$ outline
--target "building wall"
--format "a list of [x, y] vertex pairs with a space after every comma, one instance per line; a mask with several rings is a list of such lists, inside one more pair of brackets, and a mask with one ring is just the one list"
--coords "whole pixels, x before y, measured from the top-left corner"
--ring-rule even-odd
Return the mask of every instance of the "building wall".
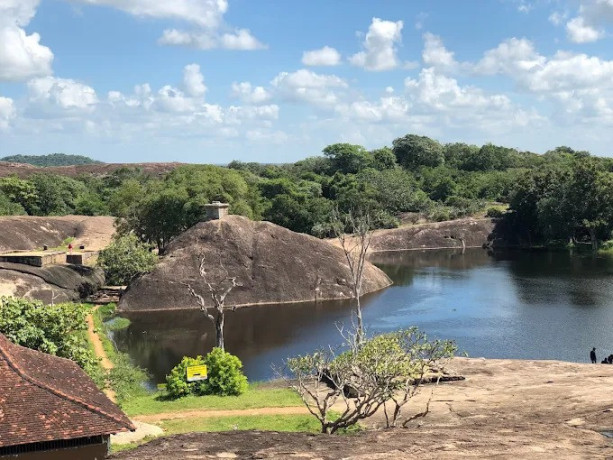
[[8, 455], [0, 455], [0, 460], [89, 460], [102, 460], [107, 457], [109, 450], [109, 437], [105, 436], [102, 442], [88, 445], [73, 447], [30, 452]]

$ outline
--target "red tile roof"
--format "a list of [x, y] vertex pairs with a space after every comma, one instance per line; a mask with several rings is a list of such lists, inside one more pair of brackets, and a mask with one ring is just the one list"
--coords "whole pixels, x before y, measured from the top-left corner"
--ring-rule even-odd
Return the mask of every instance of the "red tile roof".
[[4, 335], [0, 334], [0, 447], [56, 440], [62, 440], [111, 434], [128, 430], [133, 431], [135, 427], [123, 412], [98, 389], [94, 383], [77, 364], [70, 360], [50, 355], [13, 344]]

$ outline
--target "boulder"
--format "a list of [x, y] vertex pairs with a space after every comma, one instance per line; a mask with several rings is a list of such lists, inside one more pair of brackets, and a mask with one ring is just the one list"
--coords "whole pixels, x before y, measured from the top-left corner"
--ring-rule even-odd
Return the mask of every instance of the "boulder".
[[[238, 306], [351, 298], [351, 279], [344, 253], [341, 249], [314, 237], [294, 232], [268, 222], [256, 222], [240, 216], [228, 216], [220, 220], [198, 223], [171, 242], [162, 258], [154, 270], [133, 282], [121, 298], [118, 308], [123, 311], [137, 311], [199, 308], [194, 299], [189, 293], [185, 283], [189, 283], [204, 299], [208, 304], [212, 305], [207, 285], [199, 273], [199, 261], [204, 257], [207, 282], [217, 284], [230, 277], [235, 277], [240, 286], [234, 288], [226, 298], [226, 305]], [[366, 294], [388, 287], [392, 282], [381, 270], [368, 262], [365, 267], [362, 293]]]

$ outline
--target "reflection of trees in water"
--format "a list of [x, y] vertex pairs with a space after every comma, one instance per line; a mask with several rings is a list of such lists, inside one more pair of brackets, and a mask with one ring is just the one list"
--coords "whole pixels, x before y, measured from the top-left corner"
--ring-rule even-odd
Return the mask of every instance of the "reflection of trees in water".
[[440, 250], [418, 250], [374, 253], [368, 259], [380, 268], [391, 278], [395, 285], [407, 286], [411, 285], [418, 270], [425, 268], [445, 268], [462, 276], [464, 271], [480, 267], [492, 262], [484, 249], [468, 249], [463, 254], [461, 250], [449, 249]]
[[606, 258], [597, 257], [591, 254], [581, 255], [573, 254], [569, 251], [509, 251], [493, 253], [493, 257], [498, 260], [508, 261], [510, 277], [516, 287], [519, 298], [525, 303], [531, 305], [545, 304], [547, 305], [568, 303], [575, 306], [593, 306], [599, 304], [601, 289], [607, 289], [601, 284], [607, 284], [608, 280], [613, 272], [613, 260]]
[[[148, 369], [156, 381], [163, 381], [165, 374], [185, 355], [194, 356], [207, 353], [215, 346], [215, 333], [213, 325], [204, 319], [199, 311], [174, 311], [125, 314], [131, 321], [130, 327], [117, 333], [116, 340], [119, 348], [123, 351], [127, 351], [137, 364]], [[294, 339], [298, 333], [303, 333], [312, 327], [314, 335], [322, 325], [333, 328], [336, 321], [346, 321], [351, 311], [351, 301], [326, 302], [270, 305], [241, 308], [227, 313], [226, 342], [226, 350], [237, 355], [244, 361], [256, 356], [268, 350], [281, 347]], [[365, 297], [365, 309], [377, 295], [376, 294]]]

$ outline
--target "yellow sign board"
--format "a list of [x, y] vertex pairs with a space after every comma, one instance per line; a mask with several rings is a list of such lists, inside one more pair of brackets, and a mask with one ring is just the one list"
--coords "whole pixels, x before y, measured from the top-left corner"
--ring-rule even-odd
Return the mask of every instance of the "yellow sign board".
[[192, 366], [187, 366], [187, 382], [193, 382], [202, 380], [207, 379], [207, 369], [206, 365], [196, 365]]

